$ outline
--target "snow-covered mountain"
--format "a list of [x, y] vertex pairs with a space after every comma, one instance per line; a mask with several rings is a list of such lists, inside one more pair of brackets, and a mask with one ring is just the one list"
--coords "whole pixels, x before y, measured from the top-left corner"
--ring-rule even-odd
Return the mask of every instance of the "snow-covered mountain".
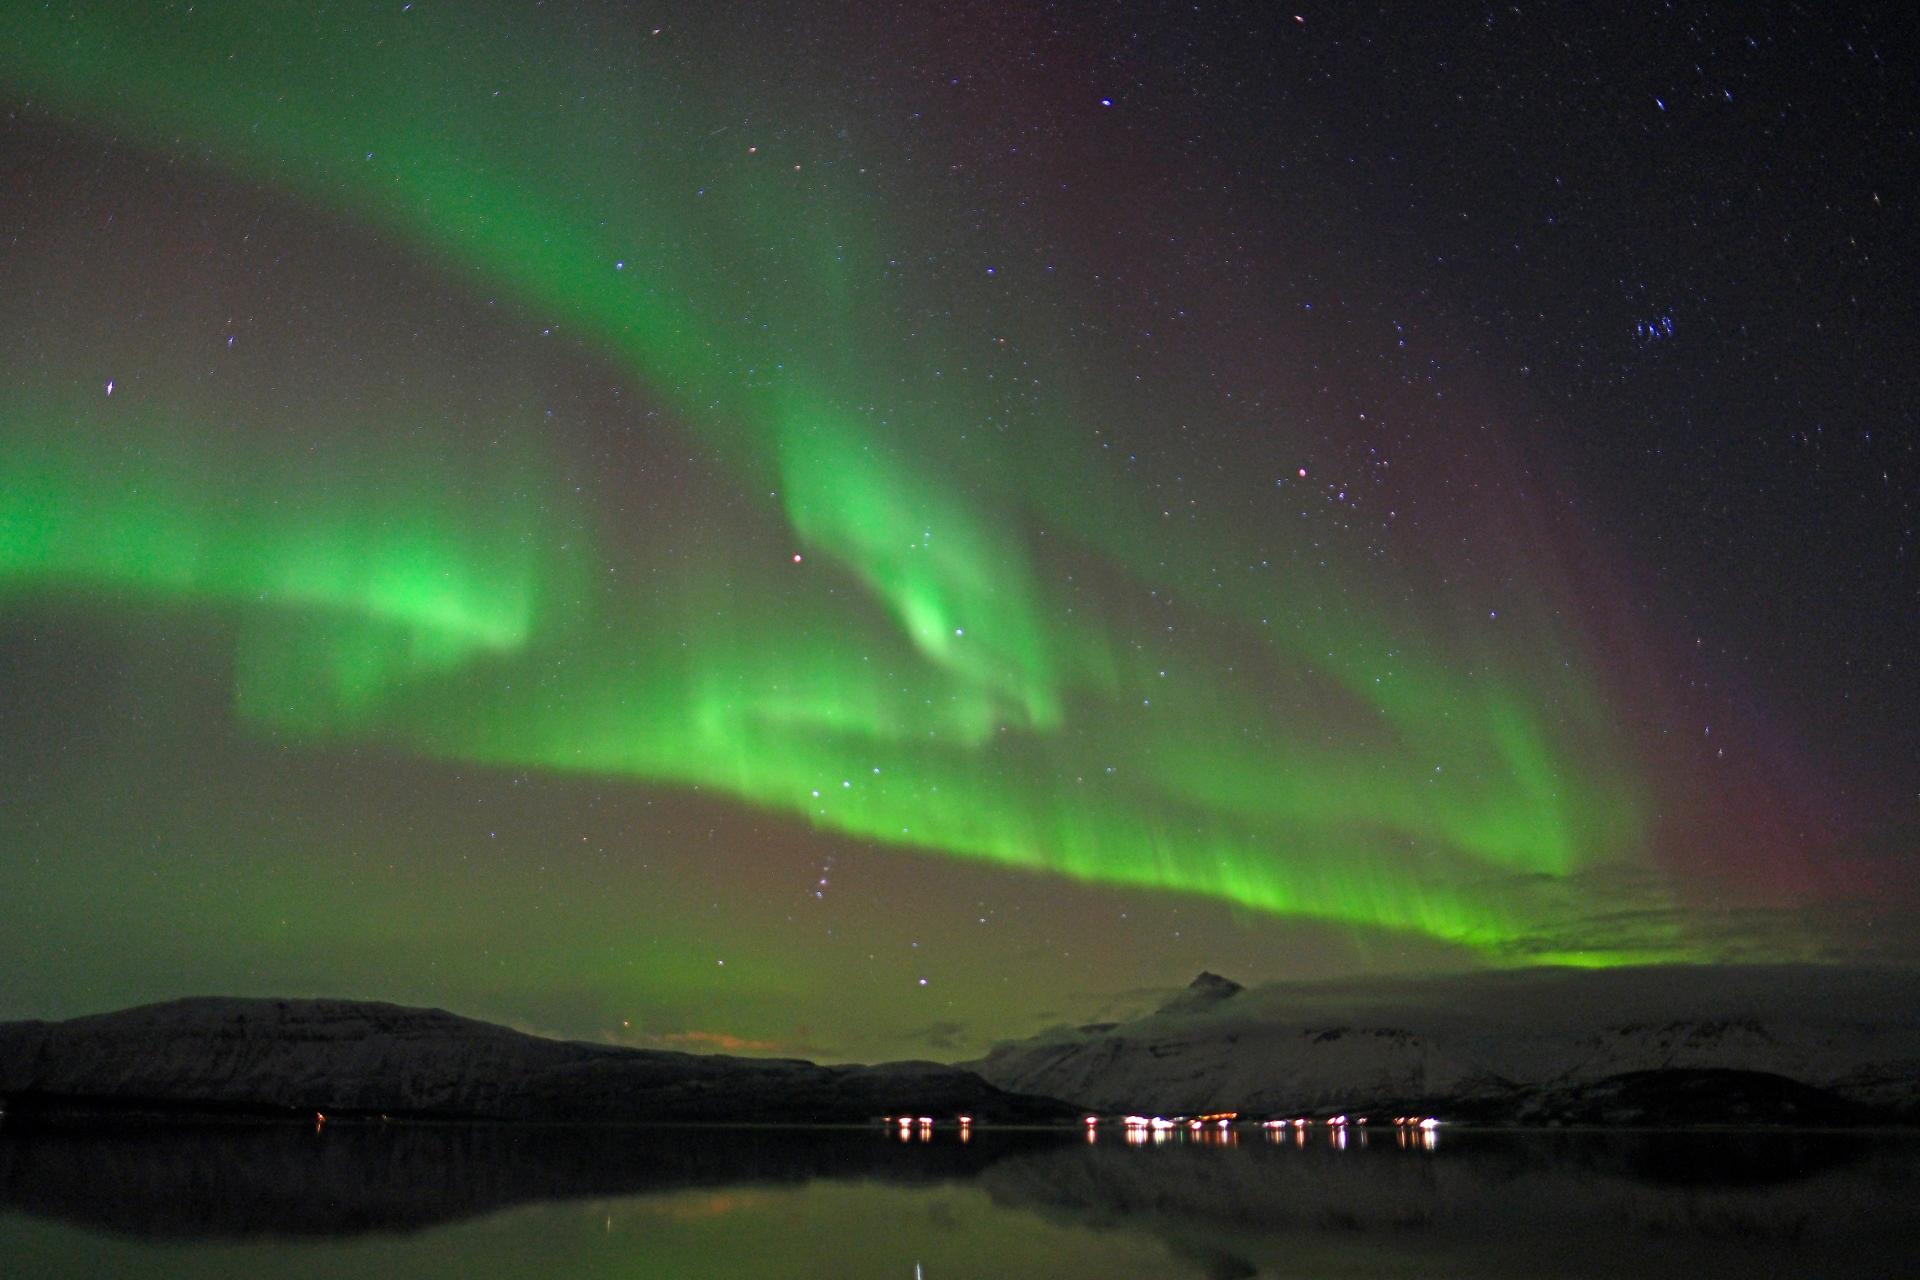
[[0, 1023], [0, 1103], [13, 1110], [90, 1109], [333, 1114], [531, 1120], [693, 1121], [855, 1121], [906, 1110], [945, 1117], [960, 1112], [992, 1119], [1053, 1121], [1071, 1113], [1061, 1102], [1008, 1096], [961, 1069], [924, 1062], [825, 1067], [802, 1061], [701, 1055], [545, 1039], [440, 1011], [356, 1001], [203, 998], [181, 1000], [64, 1021]]
[[1416, 1110], [1518, 1120], [1680, 1118], [1690, 1111], [1725, 1119], [1841, 1119], [1920, 1114], [1920, 976], [1909, 971], [1757, 966], [1587, 970], [1545, 969], [1243, 988], [1207, 973], [1153, 1013], [1129, 1022], [1057, 1030], [997, 1047], [971, 1068], [1002, 1088], [1072, 1099], [1096, 1110], [1169, 1114], [1227, 1110], [1270, 1115], [1354, 1110], [1393, 1113]]

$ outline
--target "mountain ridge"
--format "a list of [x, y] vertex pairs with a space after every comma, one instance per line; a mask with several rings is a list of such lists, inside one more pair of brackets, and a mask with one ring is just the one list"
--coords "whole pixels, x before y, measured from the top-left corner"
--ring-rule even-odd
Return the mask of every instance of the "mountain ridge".
[[698, 1122], [856, 1122], [901, 1111], [945, 1117], [962, 1111], [985, 1120], [1050, 1122], [1070, 1118], [1074, 1109], [1058, 1100], [1022, 1097], [997, 1089], [965, 1069], [918, 1061], [862, 1066], [821, 1066], [799, 1059], [740, 1058], [547, 1039], [447, 1012], [366, 1001], [235, 997], [192, 997], [55, 1022], [27, 1021], [0, 1024], [0, 1100], [10, 1112], [81, 1112], [368, 1116], [527, 1121]]

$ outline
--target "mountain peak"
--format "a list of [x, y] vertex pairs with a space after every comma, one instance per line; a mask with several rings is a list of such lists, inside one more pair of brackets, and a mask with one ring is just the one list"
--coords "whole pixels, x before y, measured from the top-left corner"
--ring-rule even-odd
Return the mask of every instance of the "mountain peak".
[[1203, 971], [1180, 993], [1161, 1007], [1157, 1013], [1185, 1015], [1202, 1012], [1238, 994], [1244, 989], [1241, 984], [1209, 971]]

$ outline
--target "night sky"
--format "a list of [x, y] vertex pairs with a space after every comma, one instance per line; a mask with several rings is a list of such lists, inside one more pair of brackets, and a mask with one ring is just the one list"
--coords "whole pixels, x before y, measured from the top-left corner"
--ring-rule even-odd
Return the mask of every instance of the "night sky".
[[1205, 967], [1248, 981], [1525, 965], [1920, 959], [1920, 425], [1914, 222], [1916, 59], [1889, 6], [992, 4], [54, 3], [0, 15], [0, 1017], [57, 1017], [186, 994], [338, 995], [437, 1005], [543, 1032], [675, 1048], [954, 1058], [1054, 1022], [1133, 1013]]

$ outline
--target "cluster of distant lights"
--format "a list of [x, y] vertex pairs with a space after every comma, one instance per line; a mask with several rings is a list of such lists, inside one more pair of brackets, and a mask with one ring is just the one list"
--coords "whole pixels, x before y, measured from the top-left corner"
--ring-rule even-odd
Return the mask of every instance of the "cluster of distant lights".
[[[1319, 1121], [1311, 1117], [1271, 1118], [1258, 1121], [1242, 1121], [1237, 1112], [1218, 1112], [1192, 1116], [1163, 1117], [1129, 1114], [1118, 1120], [1129, 1145], [1178, 1139], [1193, 1141], [1232, 1141], [1239, 1128], [1255, 1128], [1276, 1142], [1291, 1133], [1297, 1144], [1304, 1144], [1308, 1131], [1322, 1125], [1335, 1146], [1344, 1148], [1349, 1129], [1363, 1131], [1369, 1127], [1369, 1117], [1338, 1114]], [[1432, 1151], [1442, 1121], [1435, 1116], [1394, 1115], [1390, 1127], [1403, 1145], [1418, 1145]], [[884, 1123], [902, 1141], [930, 1142], [937, 1126], [945, 1128], [947, 1123], [925, 1115], [885, 1116]], [[1100, 1129], [1111, 1124], [1110, 1119], [1092, 1113], [1084, 1117], [1083, 1126], [1089, 1144], [1096, 1141]], [[961, 1142], [970, 1142], [975, 1121], [970, 1114], [954, 1117]]]
[[[1171, 1118], [1157, 1116], [1125, 1115], [1121, 1124], [1128, 1131], [1166, 1132], [1184, 1130], [1191, 1132], [1233, 1129], [1239, 1122], [1238, 1112], [1218, 1112], [1194, 1117], [1178, 1116]], [[1257, 1127], [1264, 1131], [1304, 1130], [1321, 1123], [1310, 1117], [1272, 1118], [1257, 1122]], [[1432, 1132], [1442, 1123], [1437, 1117], [1412, 1115], [1393, 1117], [1393, 1128]], [[1323, 1122], [1330, 1129], [1368, 1126], [1369, 1118], [1336, 1114]], [[1101, 1117], [1090, 1115], [1083, 1120], [1087, 1129], [1096, 1129], [1101, 1122]]]
[[[933, 1117], [920, 1115], [885, 1116], [884, 1123], [897, 1134], [898, 1139], [903, 1142], [915, 1141], [930, 1142], [937, 1122]], [[964, 1143], [970, 1142], [974, 1123], [973, 1116], [963, 1114], [955, 1117], [960, 1141]]]

